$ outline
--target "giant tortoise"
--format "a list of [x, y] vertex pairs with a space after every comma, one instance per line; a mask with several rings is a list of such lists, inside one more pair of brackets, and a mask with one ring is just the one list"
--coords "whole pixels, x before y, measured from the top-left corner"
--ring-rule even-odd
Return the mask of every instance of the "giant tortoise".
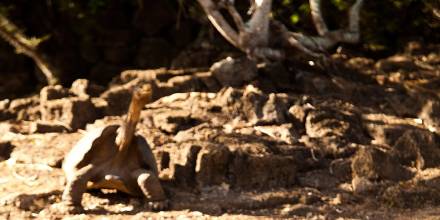
[[116, 189], [134, 196], [142, 196], [146, 197], [148, 206], [155, 210], [164, 209], [167, 204], [166, 196], [161, 186], [158, 176], [158, 170], [155, 158], [145, 138], [140, 135], [135, 134], [135, 129], [140, 117], [140, 113], [145, 104], [151, 101], [152, 97], [152, 90], [151, 85], [147, 84], [134, 90], [131, 102], [125, 120], [119, 125], [110, 125], [89, 131], [85, 135], [71, 150], [66, 156], [62, 166], [66, 176], [67, 184], [62, 197], [68, 212], [77, 212], [82, 210], [81, 202], [83, 193], [89, 188], [103, 188]]

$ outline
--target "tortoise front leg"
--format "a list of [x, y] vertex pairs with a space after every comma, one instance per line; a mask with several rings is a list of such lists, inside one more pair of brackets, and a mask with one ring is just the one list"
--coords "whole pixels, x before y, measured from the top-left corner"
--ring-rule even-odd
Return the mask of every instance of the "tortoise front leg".
[[67, 179], [67, 184], [62, 196], [62, 199], [66, 207], [68, 212], [75, 212], [82, 211], [81, 200], [83, 195], [87, 188], [87, 182], [91, 179], [95, 172], [94, 173], [93, 165], [90, 164], [80, 169], [71, 177]]
[[132, 177], [137, 180], [137, 184], [146, 198], [147, 199], [149, 208], [156, 210], [163, 210], [168, 208], [168, 202], [165, 194], [161, 185], [158, 177], [151, 171], [143, 169], [137, 169], [131, 173]]

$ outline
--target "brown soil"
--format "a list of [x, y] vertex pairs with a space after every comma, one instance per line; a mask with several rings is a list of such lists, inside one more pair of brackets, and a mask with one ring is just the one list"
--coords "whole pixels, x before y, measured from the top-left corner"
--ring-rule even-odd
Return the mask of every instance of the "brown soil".
[[[224, 67], [204, 72], [197, 70], [180, 71], [172, 70], [125, 71], [105, 89], [83, 80], [75, 82], [72, 88], [46, 87], [39, 94], [26, 98], [0, 101], [0, 217], [6, 219], [102, 219], [190, 218], [205, 219], [212, 217], [250, 219], [256, 218], [327, 219], [438, 219], [440, 215], [440, 113], [440, 57], [438, 44], [376, 61], [365, 58], [336, 54], [331, 57], [335, 65], [323, 72], [317, 69], [301, 70], [287, 65], [275, 64], [258, 67], [258, 74], [252, 74], [253, 68]], [[161, 178], [171, 204], [168, 211], [152, 212], [144, 208], [142, 199], [134, 198], [112, 190], [90, 191], [83, 198], [85, 213], [78, 215], [65, 215], [56, 210], [66, 181], [60, 167], [64, 156], [87, 129], [119, 122], [127, 107], [131, 89], [144, 82], [155, 82], [157, 101], [149, 104], [143, 110], [138, 132], [146, 137], [156, 156]], [[229, 68], [238, 69], [234, 74], [221, 74]]]

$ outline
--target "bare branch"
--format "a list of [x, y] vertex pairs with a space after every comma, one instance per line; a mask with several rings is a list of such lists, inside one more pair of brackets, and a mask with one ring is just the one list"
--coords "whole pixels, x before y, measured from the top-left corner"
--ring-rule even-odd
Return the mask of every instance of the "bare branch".
[[[270, 47], [269, 43], [270, 32], [269, 28], [272, 0], [251, 0], [251, 7], [249, 11], [251, 13], [251, 17], [245, 25], [242, 18], [235, 8], [232, 0], [222, 0], [223, 7], [225, 7], [233, 19], [237, 30], [233, 29], [226, 21], [219, 11], [217, 6], [210, 0], [198, 0], [207, 14], [210, 21], [223, 36], [236, 47], [245, 52], [252, 59], [281, 59], [285, 57], [284, 52]], [[289, 32], [283, 24], [273, 21], [279, 28], [283, 39], [291, 46], [296, 48], [305, 53], [314, 57], [323, 57], [320, 53], [330, 48], [339, 42], [350, 43], [355, 43], [359, 41], [360, 32], [359, 30], [360, 10], [364, 0], [357, 0], [351, 7], [349, 13], [349, 24], [348, 28], [329, 31], [322, 15], [321, 4], [321, 0], [309, 0], [314, 24], [320, 36], [307, 36], [301, 33]]]
[[291, 33], [287, 33], [287, 38], [286, 36], [287, 41], [292, 47], [296, 48], [305, 53], [314, 57], [320, 57], [320, 54], [317, 53], [307, 48], [311, 48], [311, 46], [315, 47], [318, 46], [316, 42], [308, 37], [304, 36], [303, 34], [299, 33], [289, 32]]
[[278, 31], [281, 36], [281, 38], [285, 40], [288, 45], [297, 49], [311, 56], [315, 57], [319, 57], [320, 55], [310, 50], [301, 43], [298, 39], [304, 38], [304, 36], [298, 36], [303, 34], [288, 31], [285, 25], [278, 21], [272, 21], [272, 24], [275, 28], [277, 33]]
[[433, 8], [432, 11], [433, 15], [438, 19], [440, 20], [440, 9]]
[[285, 59], [285, 55], [283, 51], [266, 47], [262, 47], [264, 48], [255, 48], [253, 52], [256, 56], [265, 60], [267, 59], [276, 60], [281, 60]]
[[248, 16], [249, 15], [253, 14], [256, 8], [256, 0], [249, 0], [250, 2], [250, 6], [247, 12]]
[[310, 0], [309, 3], [310, 5], [312, 18], [316, 29], [317, 29], [318, 34], [321, 36], [325, 35], [328, 31], [328, 28], [323, 18], [321, 10], [321, 0]]
[[210, 0], [198, 0], [199, 4], [201, 5], [208, 17], [208, 18], [214, 26], [226, 40], [236, 47], [240, 49], [241, 49], [240, 45], [239, 44], [239, 37], [237, 32], [228, 24], [223, 16], [218, 10], [216, 5]]
[[351, 37], [351, 39], [348, 39], [348, 42], [353, 42], [353, 41], [357, 42], [359, 40], [360, 34], [360, 24], [359, 26], [360, 20], [360, 10], [363, 4], [363, 0], [357, 0], [352, 6], [350, 9], [349, 14], [349, 32], [351, 32], [354, 36]]
[[310, 53], [303, 49], [307, 48], [310, 51], [324, 51], [332, 47], [336, 44], [340, 42], [349, 43], [356, 43], [359, 41], [360, 33], [360, 28], [359, 24], [360, 18], [360, 10], [364, 0], [358, 0], [354, 3], [350, 9], [349, 14], [349, 27], [346, 29], [341, 29], [333, 31], [329, 31], [322, 17], [320, 6], [321, 0], [310, 0], [310, 4], [312, 9], [312, 14], [315, 25], [320, 36], [315, 37], [313, 36], [307, 36], [300, 33], [292, 33], [285, 35], [287, 37], [287, 41], [293, 46], [302, 50], [310, 54]]
[[237, 27], [239, 33], [245, 31], [245, 26], [243, 21], [240, 15], [232, 4], [228, 1], [227, 2], [225, 6], [229, 13], [232, 17], [234, 21], [234, 22]]
[[257, 46], [256, 43], [260, 46], [266, 47], [268, 43], [269, 33], [269, 16], [271, 12], [272, 0], [255, 0], [254, 2], [255, 6], [255, 10], [250, 19], [247, 23], [247, 27], [246, 32], [253, 36], [253, 40], [254, 42], [252, 46]]
[[37, 52], [37, 48], [39, 41], [33, 40], [28, 38], [21, 33], [17, 27], [4, 16], [0, 14], [0, 36], [11, 45], [15, 48], [18, 53], [22, 53], [32, 58], [44, 75], [48, 84], [53, 85], [59, 83], [58, 77], [54, 74], [54, 70], [51, 67], [49, 63], [42, 55]]
[[210, 21], [221, 34], [233, 45], [246, 53], [252, 59], [280, 58], [285, 56], [282, 52], [272, 49], [268, 47], [269, 39], [269, 21], [270, 17], [272, 0], [252, 0], [253, 14], [245, 26], [242, 18], [233, 5], [233, 1], [225, 0], [221, 2], [222, 6], [226, 8], [228, 12], [232, 17], [237, 28], [237, 31], [232, 28], [226, 21], [219, 11], [217, 6], [210, 0], [198, 0], [201, 5], [204, 9]]
[[240, 38], [239, 38], [241, 47], [244, 48], [249, 58], [254, 60], [259, 59], [265, 60], [270, 59], [280, 59], [284, 58], [284, 53], [280, 52], [282, 51], [275, 50], [269, 47], [269, 25], [271, 8], [272, 0], [255, 0], [251, 1], [253, 9], [253, 13], [246, 26], [244, 31], [240, 33]]

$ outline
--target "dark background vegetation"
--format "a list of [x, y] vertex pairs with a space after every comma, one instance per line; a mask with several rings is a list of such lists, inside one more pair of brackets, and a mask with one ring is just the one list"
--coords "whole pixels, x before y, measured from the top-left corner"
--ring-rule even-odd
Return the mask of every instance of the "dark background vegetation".
[[[139, 0], [1, 0], [0, 11], [21, 28], [25, 35], [39, 38], [48, 37], [40, 46], [40, 50], [62, 73], [62, 83], [68, 85], [76, 78], [85, 78], [104, 85], [122, 70], [127, 69], [202, 67], [208, 67], [215, 61], [229, 54], [238, 52], [231, 46], [214, 30], [196, 1], [174, 0], [160, 0], [153, 1]], [[377, 59], [403, 50], [407, 42], [416, 41], [426, 44], [439, 43], [440, 35], [440, 22], [433, 12], [434, 8], [439, 10], [439, 2], [435, 0], [385, 0], [381, 1], [365, 1], [361, 16], [362, 38], [361, 43], [348, 47], [357, 54]], [[15, 97], [35, 90], [38, 85], [37, 70], [32, 60], [15, 52], [5, 41], [0, 40], [0, 97]], [[310, 15], [310, 9], [307, 0], [274, 0], [273, 17], [287, 25], [290, 30], [311, 34], [315, 34]], [[337, 28], [345, 25], [347, 10], [353, 2], [345, 0], [323, 0], [324, 14], [330, 28]], [[237, 8], [245, 14], [248, 6], [246, 1], [236, 1]]]

